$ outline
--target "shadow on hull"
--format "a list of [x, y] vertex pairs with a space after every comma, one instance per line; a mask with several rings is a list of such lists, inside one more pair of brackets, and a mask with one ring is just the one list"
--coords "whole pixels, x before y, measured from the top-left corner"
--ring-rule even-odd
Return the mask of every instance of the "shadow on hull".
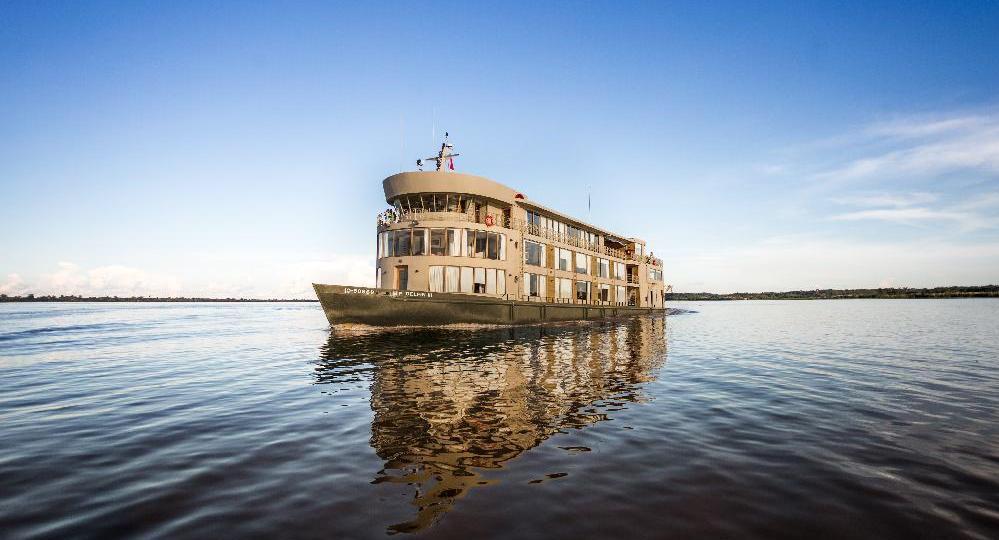
[[604, 319], [642, 315], [663, 315], [668, 311], [663, 308], [636, 307], [536, 302], [463, 294], [404, 291], [333, 285], [313, 284], [316, 294], [331, 325], [350, 323], [378, 326], [430, 326], [464, 324], [515, 325], [565, 321]]

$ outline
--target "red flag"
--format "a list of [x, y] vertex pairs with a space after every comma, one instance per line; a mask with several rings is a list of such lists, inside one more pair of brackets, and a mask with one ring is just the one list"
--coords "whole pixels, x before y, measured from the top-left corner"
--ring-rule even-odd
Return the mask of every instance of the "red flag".
[[450, 170], [454, 170], [455, 169], [453, 161], [453, 157], [449, 158], [449, 168]]

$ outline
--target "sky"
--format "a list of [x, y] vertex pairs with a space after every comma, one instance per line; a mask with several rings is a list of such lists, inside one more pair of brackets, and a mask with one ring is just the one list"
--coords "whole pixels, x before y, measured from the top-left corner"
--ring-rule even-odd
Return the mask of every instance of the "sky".
[[731, 292], [838, 288], [999, 284], [999, 2], [692, 2], [608, 3], [62, 2], [3, 1], [0, 15], [0, 293], [310, 298], [311, 282], [374, 285], [375, 215], [386, 207], [380, 181], [435, 152], [446, 129], [456, 147], [456, 170], [495, 179], [544, 204], [624, 235], [642, 237], [664, 262], [665, 279], [677, 291]]

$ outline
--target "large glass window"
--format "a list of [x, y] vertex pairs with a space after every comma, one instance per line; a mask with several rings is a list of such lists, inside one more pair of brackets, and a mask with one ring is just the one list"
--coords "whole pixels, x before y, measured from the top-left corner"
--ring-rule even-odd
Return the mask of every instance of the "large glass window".
[[447, 235], [445, 229], [430, 229], [430, 254], [442, 256], [446, 254], [447, 245], [446, 242]]
[[557, 297], [561, 299], [572, 299], [572, 281], [569, 279], [559, 278], [555, 278], [556, 292]]
[[486, 256], [488, 239], [486, 231], [475, 231], [474, 257], [481, 258], [485, 258]]
[[429, 266], [429, 292], [444, 292], [444, 266]]
[[603, 302], [608, 302], [610, 299], [610, 286], [606, 284], [599, 284], [597, 294], [597, 299]]
[[557, 257], [558, 269], [561, 270], [569, 271], [570, 267], [571, 251], [561, 248], [557, 248]]
[[614, 262], [615, 273], [614, 278], [617, 279], [622, 280], [626, 278], [625, 271], [625, 264], [620, 262]]
[[459, 267], [453, 266], [447, 266], [445, 269], [445, 291], [450, 293], [459, 292], [460, 288], [459, 283], [460, 283], [459, 276]]
[[525, 264], [537, 266], [544, 266], [543, 246], [539, 243], [528, 241], [524, 241]]
[[460, 256], [460, 229], [447, 229], [447, 243], [448, 247], [447, 254], [450, 256]]
[[411, 251], [411, 242], [412, 230], [408, 229], [399, 230], [391, 231], [389, 256], [408, 256]]
[[587, 301], [589, 298], [590, 282], [578, 281], [576, 284], [576, 299], [582, 301]]
[[427, 249], [426, 241], [427, 233], [427, 229], [418, 228], [420, 229], [413, 229], [412, 246], [411, 255], [427, 255]]
[[497, 294], [497, 273], [496, 269], [488, 268], [485, 269], [486, 273], [486, 288], [485, 292], [488, 294]]
[[498, 233], [486, 233], [487, 237], [487, 259], [499, 260]]
[[606, 278], [609, 277], [609, 260], [600, 258], [598, 261], [598, 277]]
[[615, 302], [621, 305], [625, 304], [626, 298], [626, 287], [622, 286], [616, 286], [615, 297]]
[[545, 286], [546, 280], [545, 276], [531, 273], [524, 273], [524, 290], [527, 296], [536, 297], [541, 297], [546, 295]]
[[486, 276], [484, 268], [474, 268], [473, 293], [486, 293]]
[[589, 256], [581, 253], [575, 253], [575, 273], [589, 274]]
[[472, 293], [474, 289], [473, 288], [474, 279], [473, 278], [473, 268], [469, 267], [461, 267], [460, 274], [460, 292], [465, 293]]

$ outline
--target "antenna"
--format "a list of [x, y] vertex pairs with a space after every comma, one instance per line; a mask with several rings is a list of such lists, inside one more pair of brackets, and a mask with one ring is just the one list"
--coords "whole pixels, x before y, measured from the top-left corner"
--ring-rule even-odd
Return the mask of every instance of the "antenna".
[[453, 145], [448, 141], [449, 133], [446, 131], [444, 140], [437, 156], [425, 158], [417, 159], [417, 165], [422, 172], [424, 163], [432, 160], [436, 162], [436, 171], [440, 171], [444, 170], [445, 162], [450, 170], [454, 170], [453, 158], [461, 155], [457, 153], [453, 153]]

